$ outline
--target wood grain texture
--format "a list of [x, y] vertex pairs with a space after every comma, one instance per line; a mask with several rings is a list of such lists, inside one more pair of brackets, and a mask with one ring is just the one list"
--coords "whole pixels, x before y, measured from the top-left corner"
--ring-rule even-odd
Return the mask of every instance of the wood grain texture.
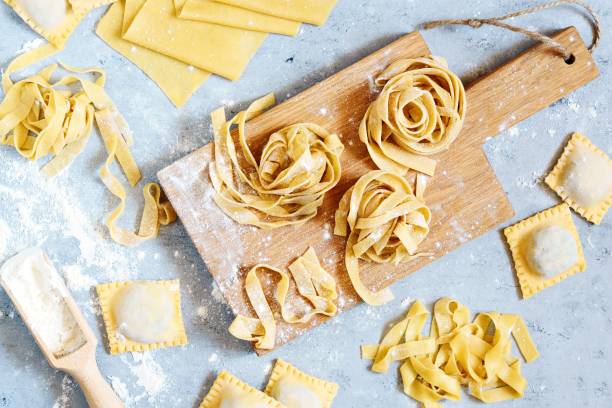
[[[360, 176], [375, 168], [358, 136], [358, 126], [370, 102], [377, 95], [372, 79], [392, 61], [402, 58], [429, 55], [429, 49], [419, 33], [411, 33], [249, 122], [247, 138], [257, 154], [271, 133], [295, 122], [315, 122], [340, 135], [346, 147], [342, 157], [343, 175], [337, 187], [327, 194], [317, 217], [304, 225], [273, 230], [262, 230], [238, 225], [225, 216], [212, 201], [213, 190], [209, 180], [207, 167], [212, 159], [212, 144], [207, 145], [159, 172], [160, 182], [231, 308], [237, 314], [254, 315], [243, 288], [244, 275], [255, 263], [267, 263], [283, 269], [310, 246], [314, 247], [325, 268], [337, 279], [340, 295], [338, 305], [341, 312], [361, 302], [348, 279], [344, 263], [345, 238], [333, 236], [333, 216], [342, 195]], [[485, 233], [512, 217], [513, 211], [482, 150], [484, 140], [529, 117], [597, 77], [598, 70], [576, 30], [568, 27], [554, 37], [573, 51], [577, 59], [571, 66], [541, 46], [535, 46], [468, 87], [468, 112], [462, 133], [448, 151], [434, 156], [438, 163], [437, 174], [429, 183], [425, 198], [433, 213], [431, 232], [419, 250], [433, 254], [398, 266], [361, 263], [362, 279], [374, 289], [388, 286], [464, 243]], [[277, 348], [328, 319], [318, 318], [304, 325], [278, 324]]]

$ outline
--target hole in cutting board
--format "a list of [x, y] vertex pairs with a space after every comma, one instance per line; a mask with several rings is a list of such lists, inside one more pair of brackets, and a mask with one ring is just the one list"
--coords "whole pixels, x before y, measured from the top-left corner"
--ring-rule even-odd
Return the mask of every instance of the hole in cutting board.
[[575, 63], [576, 62], [576, 58], [574, 54], [570, 54], [570, 56], [565, 59], [564, 60], [567, 65], [571, 65]]

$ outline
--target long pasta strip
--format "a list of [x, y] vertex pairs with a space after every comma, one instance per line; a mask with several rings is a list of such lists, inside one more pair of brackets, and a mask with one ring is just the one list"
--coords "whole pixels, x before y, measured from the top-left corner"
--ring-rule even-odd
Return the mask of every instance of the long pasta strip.
[[311, 303], [313, 308], [299, 316], [285, 306], [289, 289], [289, 276], [284, 272], [268, 265], [260, 264], [255, 266], [248, 272], [245, 282], [245, 289], [250, 302], [257, 316], [256, 318], [238, 315], [230, 326], [229, 331], [233, 336], [243, 340], [254, 342], [255, 347], [261, 349], [270, 349], [274, 348], [276, 337], [276, 319], [266, 298], [258, 272], [270, 272], [281, 277], [276, 287], [275, 296], [280, 307], [282, 319], [288, 323], [305, 323], [311, 320], [315, 315], [334, 316], [337, 312], [337, 307], [334, 301], [337, 297], [336, 282], [321, 266], [314, 249], [310, 247], [306, 252], [288, 267], [296, 284], [298, 293]]
[[[445, 399], [456, 400], [461, 399], [461, 385], [468, 386], [471, 395], [485, 402], [497, 402], [523, 396], [527, 383], [522, 374], [520, 360], [511, 354], [511, 334], [526, 362], [531, 362], [538, 358], [538, 352], [521, 317], [516, 315], [493, 312], [481, 313], [472, 321], [469, 309], [453, 299], [443, 298], [435, 303], [429, 337], [424, 338], [420, 335], [429, 314], [418, 300], [412, 305], [406, 317], [389, 330], [379, 345], [362, 345], [362, 358], [374, 360], [372, 371], [386, 373], [392, 361], [401, 361], [400, 372], [405, 393], [421, 403], [425, 407], [440, 407], [439, 402]], [[433, 347], [425, 347], [423, 341], [433, 341]], [[393, 353], [393, 350], [411, 350], [414, 352]]]
[[[110, 214], [106, 223], [112, 238], [120, 244], [128, 246], [135, 245], [158, 235], [160, 225], [171, 224], [177, 217], [170, 204], [162, 198], [161, 188], [155, 182], [144, 186], [144, 208], [139, 232], [135, 233], [115, 226], [115, 222], [122, 214], [125, 204], [126, 193], [121, 183], [109, 169], [116, 158], [131, 187], [135, 186], [141, 179], [141, 174], [129, 148], [133, 143], [133, 137], [127, 123], [104, 90], [106, 78], [103, 70], [96, 68], [83, 69], [62, 65], [63, 70], [76, 74], [93, 74], [98, 77], [93, 82], [74, 75], [67, 75], [53, 83], [50, 78], [59, 67], [54, 63], [30, 77], [13, 84], [10, 74], [57, 52], [56, 48], [49, 45], [20, 56], [10, 64], [2, 79], [5, 97], [0, 106], [0, 143], [13, 146], [21, 156], [34, 161], [48, 157], [52, 157], [40, 170], [47, 177], [53, 177], [69, 166], [85, 147], [95, 122], [99, 129], [101, 137], [108, 151], [108, 156], [100, 172], [100, 176], [105, 185], [121, 202]], [[71, 92], [69, 88], [78, 87], [79, 91]]]
[[[418, 256], [417, 251], [418, 246], [428, 234], [431, 217], [430, 211], [421, 198], [417, 197], [408, 183], [404, 178], [394, 173], [379, 170], [368, 173], [360, 178], [344, 195], [335, 214], [335, 235], [348, 236], [345, 253], [345, 261], [347, 270], [352, 283], [359, 296], [367, 303], [373, 305], [383, 304], [393, 299], [393, 293], [387, 288], [374, 293], [362, 282], [359, 267], [359, 259], [379, 263], [396, 263], [406, 262]], [[423, 189], [417, 188], [420, 195]]]
[[[332, 189], [339, 182], [341, 174], [340, 155], [344, 148], [338, 136], [315, 124], [305, 123], [291, 125], [272, 134], [263, 148], [260, 159], [256, 159], [247, 142], [246, 131], [246, 122], [255, 117], [274, 104], [274, 96], [270, 94], [250, 104], [247, 110], [239, 113], [228, 122], [223, 108], [213, 111], [212, 118], [215, 138], [214, 145], [214, 162], [209, 165], [210, 178], [216, 193], [213, 198], [217, 205], [231, 218], [241, 224], [248, 224], [263, 228], [276, 228], [288, 225], [302, 224], [315, 216], [326, 192]], [[237, 142], [231, 132], [234, 126], [238, 127]]]
[[466, 109], [466, 96], [462, 82], [448, 67], [446, 61], [438, 57], [423, 57], [414, 59], [401, 59], [388, 66], [375, 80], [376, 85], [382, 87], [381, 92], [368, 109], [360, 125], [359, 133], [360, 139], [366, 146], [371, 157], [380, 169], [403, 174], [412, 169], [433, 177], [436, 161], [426, 156], [438, 153], [448, 148], [457, 137], [462, 127]]

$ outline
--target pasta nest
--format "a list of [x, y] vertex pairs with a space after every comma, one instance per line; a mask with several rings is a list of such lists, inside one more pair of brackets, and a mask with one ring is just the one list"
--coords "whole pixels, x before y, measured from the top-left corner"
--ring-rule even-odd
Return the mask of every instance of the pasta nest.
[[412, 59], [401, 59], [388, 66], [375, 80], [376, 85], [382, 87], [380, 94], [368, 109], [361, 123], [359, 133], [361, 141], [366, 144], [372, 158], [380, 169], [398, 172], [403, 175], [410, 166], [414, 155], [432, 155], [447, 149], [457, 137], [462, 127], [466, 110], [466, 97], [464, 87], [460, 79], [449, 70], [445, 60], [438, 57], [423, 57]]
[[360, 280], [358, 259], [378, 263], [399, 263], [408, 261], [418, 256], [417, 251], [418, 245], [428, 236], [431, 212], [422, 199], [414, 194], [410, 185], [403, 177], [391, 172], [376, 170], [364, 175], [343, 196], [335, 215], [335, 235], [348, 236], [345, 254], [346, 267], [354, 287], [363, 300], [370, 304], [381, 304], [392, 300], [393, 296], [388, 288], [376, 293], [369, 290]]
[[[340, 156], [344, 148], [338, 136], [313, 123], [303, 123], [291, 125], [273, 133], [265, 144], [258, 161], [247, 143], [245, 122], [270, 104], [269, 99], [259, 100], [227, 123], [222, 109], [213, 113], [213, 121], [215, 128], [215, 160], [210, 169], [211, 180], [216, 191], [214, 200], [223, 211], [238, 223], [252, 225], [264, 228], [273, 228], [304, 223], [315, 216], [323, 201], [325, 193], [337, 185], [341, 176]], [[238, 124], [237, 145], [231, 131], [233, 124]]]

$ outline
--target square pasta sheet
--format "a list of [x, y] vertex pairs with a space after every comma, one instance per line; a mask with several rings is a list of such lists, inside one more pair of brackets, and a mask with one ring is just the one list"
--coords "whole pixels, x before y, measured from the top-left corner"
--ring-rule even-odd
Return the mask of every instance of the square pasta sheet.
[[295, 36], [299, 31], [301, 24], [298, 22], [264, 14], [233, 6], [216, 2], [212, 0], [175, 0], [178, 17], [185, 19], [211, 23], [242, 29], [267, 33], [273, 33], [291, 36]]
[[123, 39], [123, 31], [127, 28], [146, 0], [118, 0], [108, 11], [98, 24], [96, 32], [106, 43], [135, 64], [149, 77], [153, 80], [168, 97], [175, 106], [179, 107], [184, 105], [191, 96], [209, 77], [210, 73], [165, 55], [156, 52]]
[[258, 0], [216, 0], [214, 1], [236, 6], [266, 14], [283, 18], [317, 25], [321, 25], [325, 23], [336, 3], [336, 0], [268, 0], [264, 1]]
[[176, 12], [173, 0], [147, 0], [124, 32], [123, 38], [129, 41], [140, 45], [183, 62], [232, 80], [239, 79], [247, 65], [267, 36], [265, 33], [244, 30], [196, 21], [187, 20], [176, 17]]

